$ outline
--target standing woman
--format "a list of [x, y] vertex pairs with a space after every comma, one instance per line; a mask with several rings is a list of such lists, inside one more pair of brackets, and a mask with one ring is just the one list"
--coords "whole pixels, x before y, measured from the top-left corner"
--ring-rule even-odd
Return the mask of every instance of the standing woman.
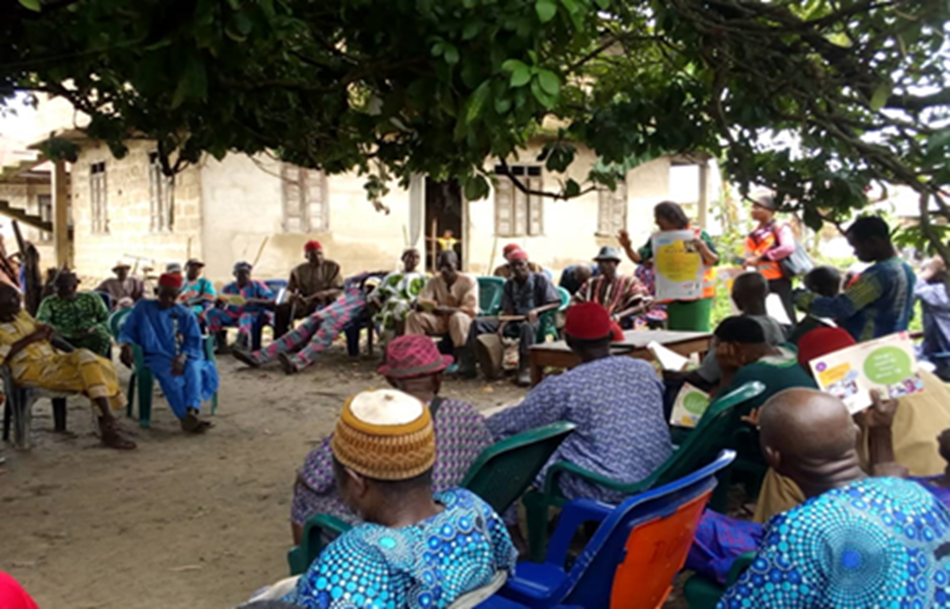
[[772, 195], [764, 194], [754, 198], [750, 216], [759, 224], [747, 237], [743, 259], [743, 268], [753, 268], [763, 275], [768, 281], [770, 292], [778, 295], [789, 318], [794, 326], [796, 321], [795, 310], [793, 303], [791, 278], [785, 276], [780, 265], [780, 261], [792, 255], [796, 247], [795, 237], [788, 223], [780, 223], [775, 220], [777, 206]]
[[[693, 243], [701, 257], [704, 268], [702, 297], [697, 299], [671, 301], [667, 303], [668, 329], [675, 330], [709, 332], [712, 304], [715, 293], [715, 272], [713, 268], [720, 258], [711, 239], [704, 229], [691, 227], [690, 222], [682, 208], [674, 202], [664, 201], [655, 206], [654, 211], [655, 222], [660, 231], [691, 230], [695, 233]], [[652, 237], [637, 252], [633, 248], [629, 235], [625, 229], [619, 233], [619, 241], [630, 259], [636, 263], [652, 264]]]

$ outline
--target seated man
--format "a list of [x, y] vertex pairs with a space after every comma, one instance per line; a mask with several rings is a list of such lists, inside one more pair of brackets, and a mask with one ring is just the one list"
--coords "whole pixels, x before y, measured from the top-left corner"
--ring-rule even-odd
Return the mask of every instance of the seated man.
[[[893, 450], [901, 464], [907, 467], [912, 476], [931, 476], [944, 470], [944, 462], [939, 453], [938, 444], [934, 437], [934, 430], [950, 428], [950, 389], [938, 377], [924, 370], [918, 370], [924, 386], [924, 391], [900, 397], [900, 407], [893, 419]], [[787, 478], [779, 476], [770, 469], [766, 474], [756, 507], [754, 520], [762, 523], [775, 514], [785, 511], [804, 501], [801, 491]], [[798, 360], [802, 369], [812, 375], [809, 361], [857, 344], [850, 334], [842, 328], [818, 328], [802, 338], [799, 345]], [[869, 434], [864, 431], [860, 437], [858, 451], [864, 464], [870, 459]]]
[[343, 278], [339, 263], [325, 259], [322, 245], [316, 241], [309, 241], [304, 246], [307, 262], [300, 264], [292, 270], [286, 291], [288, 298], [286, 302], [278, 305], [275, 309], [274, 331], [276, 337], [283, 336], [290, 328], [294, 320], [304, 318], [332, 302], [342, 294]]
[[116, 277], [109, 278], [100, 283], [96, 290], [110, 294], [113, 304], [113, 309], [117, 310], [131, 307], [136, 302], [145, 297], [144, 288], [144, 282], [138, 277], [130, 276], [130, 264], [120, 261], [111, 269]]
[[874, 263], [861, 273], [860, 277], [842, 293], [832, 298], [824, 297], [809, 291], [803, 291], [795, 295], [795, 304], [799, 309], [819, 317], [834, 319], [838, 325], [848, 330], [857, 341], [864, 341], [906, 330], [913, 312], [915, 277], [911, 268], [898, 256], [892, 243], [887, 223], [879, 217], [871, 216], [857, 219], [845, 233], [859, 261]]
[[381, 339], [384, 344], [389, 342], [393, 337], [403, 335], [405, 328], [405, 321], [413, 305], [425, 286], [426, 282], [425, 274], [417, 271], [422, 256], [416, 248], [408, 248], [401, 256], [403, 267], [402, 271], [395, 271], [385, 276], [367, 298], [367, 303], [373, 314], [373, 322], [381, 331]]
[[285, 600], [304, 607], [447, 607], [462, 594], [489, 584], [498, 572], [513, 572], [517, 555], [501, 518], [474, 493], [460, 489], [431, 493], [433, 465], [436, 461], [436, 438], [429, 410], [419, 399], [395, 390], [364, 391], [347, 401], [332, 439], [333, 468], [340, 496], [366, 521], [337, 538], [321, 553]]
[[186, 274], [181, 291], [178, 297], [179, 302], [190, 309], [195, 316], [200, 318], [207, 310], [213, 307], [218, 295], [211, 281], [202, 275], [204, 263], [196, 259], [191, 259], [186, 262], [185, 269]]
[[365, 309], [366, 298], [360, 285], [364, 275], [345, 281], [342, 294], [330, 304], [312, 313], [300, 324], [271, 343], [268, 347], [252, 351], [246, 347], [238, 346], [232, 348], [232, 353], [238, 360], [252, 367], [257, 367], [279, 360], [286, 374], [294, 374], [303, 370], [313, 364], [324, 351], [331, 346], [336, 337], [342, 332], [350, 321], [359, 317]]
[[[894, 399], [882, 399], [879, 392], [872, 392], [872, 407], [854, 417], [859, 423], [861, 432], [856, 445], [863, 470], [878, 475], [910, 475], [910, 479], [920, 483], [942, 503], [950, 508], [950, 390], [934, 376], [928, 374], [925, 378], [925, 392]], [[792, 479], [778, 474], [770, 468], [760, 493], [754, 522], [735, 519], [707, 510], [700, 521], [686, 567], [725, 584], [733, 562], [742, 554], [754, 550], [763, 538], [762, 522], [794, 508], [807, 499]], [[799, 361], [806, 363], [801, 354], [808, 349], [816, 358], [854, 344], [853, 338], [844, 330], [838, 328], [817, 329], [803, 339]], [[937, 438], [933, 438], [933, 429], [945, 429]]]
[[719, 603], [723, 607], [882, 607], [906, 606], [934, 607], [947, 605], [946, 572], [950, 565], [950, 557], [945, 550], [950, 542], [950, 510], [917, 483], [893, 478], [868, 478], [860, 467], [856, 448], [856, 428], [845, 405], [834, 396], [807, 389], [791, 389], [774, 396], [762, 409], [760, 418], [763, 452], [771, 467], [794, 480], [810, 500], [767, 522], [753, 564], [726, 593]]
[[251, 278], [252, 265], [246, 262], [238, 262], [233, 267], [234, 281], [224, 286], [217, 300], [218, 307], [205, 311], [205, 321], [209, 332], [216, 335], [218, 349], [225, 353], [228, 349], [224, 327], [238, 326], [239, 338], [238, 342], [253, 346], [253, 339], [267, 321], [269, 316], [269, 310], [273, 305], [274, 294], [265, 283]]
[[456, 357], [460, 356], [467, 341], [472, 319], [478, 314], [478, 285], [475, 279], [459, 272], [459, 263], [457, 254], [453, 251], [445, 251], [438, 254], [438, 274], [430, 279], [417, 300], [416, 309], [407, 316], [405, 331], [407, 335], [440, 335], [449, 334], [456, 351]]
[[647, 289], [633, 276], [623, 276], [618, 274], [618, 267], [621, 262], [620, 251], [615, 247], [603, 246], [595, 259], [601, 274], [589, 279], [573, 296], [573, 303], [593, 302], [604, 306], [614, 323], [624, 327], [633, 325], [627, 318], [641, 313], [648, 309]]
[[21, 309], [20, 295], [13, 287], [0, 282], [0, 364], [9, 368], [16, 384], [25, 387], [35, 387], [55, 392], [81, 393], [91, 399], [97, 416], [103, 445], [118, 449], [134, 449], [136, 444], [121, 435], [112, 411], [126, 406], [126, 399], [120, 389], [115, 370], [111, 362], [85, 349], [65, 353], [55, 350], [51, 343], [54, 333], [50, 326], [37, 323], [30, 315]]
[[96, 354], [107, 358], [111, 356], [112, 341], [108, 326], [109, 312], [101, 296], [95, 293], [76, 291], [80, 280], [73, 272], [64, 270], [55, 279], [56, 292], [43, 300], [37, 312], [37, 321], [51, 326], [59, 336], [76, 348], [89, 350]]
[[530, 347], [535, 344], [540, 324], [539, 316], [543, 313], [560, 307], [560, 297], [556, 289], [545, 274], [530, 271], [527, 253], [522, 250], [516, 250], [509, 255], [509, 263], [513, 275], [504, 285], [501, 303], [501, 315], [507, 317], [518, 317], [522, 319], [501, 321], [498, 317], [477, 317], [471, 325], [467, 343], [459, 371], [461, 375], [471, 378], [476, 377], [475, 360], [476, 349], [480, 347], [477, 339], [479, 335], [491, 333], [519, 338], [519, 368], [517, 383], [523, 387], [531, 384], [529, 354]]
[[[742, 315], [759, 323], [763, 330], [766, 344], [777, 345], [785, 342], [785, 335], [780, 323], [766, 313], [766, 299], [769, 293], [768, 281], [759, 272], [746, 272], [735, 278], [732, 286], [731, 297]], [[721, 384], [721, 372], [716, 356], [716, 344], [714, 341], [698, 369], [689, 372], [671, 371], [664, 372], [664, 378], [668, 385], [667, 398], [675, 398], [676, 394], [684, 381], [704, 390], [714, 389]], [[672, 399], [668, 399], [668, 406], [672, 407]]]
[[[842, 278], [838, 270], [829, 266], [821, 266], [813, 269], [805, 275], [803, 282], [807, 290], [824, 297], [833, 298], [841, 292]], [[810, 313], [802, 320], [798, 321], [788, 341], [796, 346], [804, 335], [817, 328], [834, 327], [834, 320], [818, 317]]]
[[[578, 426], [558, 448], [536, 479], [536, 486], [542, 487], [548, 467], [559, 461], [569, 461], [597, 474], [625, 483], [635, 483], [647, 477], [671, 456], [672, 448], [669, 430], [663, 414], [661, 385], [652, 366], [645, 361], [624, 355], [610, 356], [611, 320], [605, 309], [597, 303], [581, 303], [568, 309], [565, 330], [567, 344], [581, 360], [581, 364], [560, 375], [548, 377], [529, 392], [522, 403], [490, 417], [486, 423], [496, 442], [533, 428], [559, 421], [568, 421]], [[613, 504], [619, 503], [625, 496], [565, 473], [558, 485], [567, 499], [588, 498]]]
[[218, 376], [214, 363], [206, 358], [203, 339], [194, 313], [176, 302], [181, 286], [181, 275], [164, 274], [159, 278], [158, 299], [143, 300], [136, 304], [122, 327], [119, 340], [121, 347], [121, 361], [131, 369], [134, 362], [133, 345], [141, 348], [146, 365], [158, 381], [169, 404], [184, 431], [198, 433], [205, 431], [211, 424], [198, 418], [202, 401], [210, 399], [218, 388]]
[[[500, 265], [494, 269], [493, 276], [502, 278], [507, 280], [512, 278], [514, 274], [511, 264], [512, 254], [521, 250], [520, 246], [514, 243], [509, 243], [503, 249], [503, 256], [505, 263]], [[528, 260], [528, 266], [531, 273], [543, 273], [543, 268], [538, 264]]]
[[759, 381], [765, 385], [765, 392], [744, 404], [743, 415], [760, 406], [771, 396], [786, 389], [796, 387], [818, 388], [812, 377], [798, 365], [797, 354], [793, 347], [786, 345], [773, 346], [767, 342], [762, 324], [746, 316], [735, 316], [724, 319], [715, 330], [716, 355], [722, 375], [717, 396], [724, 395], [751, 381]]
[[572, 296], [593, 276], [599, 274], [599, 270], [596, 265], [593, 266], [585, 264], [569, 265], [563, 269], [558, 286], [568, 291]]
[[[444, 371], [452, 362], [452, 356], [441, 356], [432, 340], [422, 336], [403, 336], [395, 339], [389, 344], [386, 353], [386, 363], [379, 371], [393, 387], [428, 404], [433, 423], [436, 441], [436, 459], [432, 475], [433, 492], [439, 493], [459, 486], [464, 479], [471, 465], [483, 450], [492, 444], [492, 438], [483, 418], [473, 406], [465, 402], [439, 396]], [[359, 521], [357, 514], [344, 504], [338, 492], [332, 467], [331, 434], [306, 456], [303, 467], [298, 471], [291, 513], [295, 544], [299, 543], [303, 525], [313, 514], [328, 513], [352, 524]]]
[[934, 358], [934, 354], [943, 354], [950, 353], [950, 299], [947, 294], [946, 286], [947, 272], [946, 266], [942, 258], [936, 256], [925, 262], [914, 291], [915, 297], [920, 301], [923, 315], [923, 340], [920, 346], [920, 356], [935, 365], [937, 374], [945, 381], [950, 381], [950, 357], [946, 356]]

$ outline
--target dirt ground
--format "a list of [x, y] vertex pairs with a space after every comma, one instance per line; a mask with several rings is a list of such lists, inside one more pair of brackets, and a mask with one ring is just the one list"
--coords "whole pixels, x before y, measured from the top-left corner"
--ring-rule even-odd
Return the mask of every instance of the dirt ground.
[[[294, 377], [286, 377], [278, 366], [257, 370], [247, 369], [228, 356], [218, 360], [222, 383], [214, 430], [201, 437], [183, 435], [162, 399], [156, 395], [151, 429], [144, 430], [125, 418], [123, 427], [133, 433], [139, 449], [126, 453], [99, 448], [89, 407], [83, 399], [69, 400], [69, 436], [53, 434], [49, 401], [41, 400], [34, 408], [33, 449], [22, 453], [0, 444], [6, 464], [0, 467], [0, 569], [12, 573], [45, 609], [226, 609], [246, 599], [252, 591], [287, 575], [286, 552], [290, 543], [289, 506], [295, 470], [311, 447], [332, 428], [344, 399], [360, 390], [385, 386], [385, 381], [375, 373], [377, 359], [348, 360], [340, 346], [335, 346], [320, 364]], [[442, 391], [485, 409], [518, 401], [525, 392], [504, 381], [493, 383], [448, 381]], [[129, 373], [120, 369], [124, 387]], [[668, 606], [681, 606], [672, 598]]]

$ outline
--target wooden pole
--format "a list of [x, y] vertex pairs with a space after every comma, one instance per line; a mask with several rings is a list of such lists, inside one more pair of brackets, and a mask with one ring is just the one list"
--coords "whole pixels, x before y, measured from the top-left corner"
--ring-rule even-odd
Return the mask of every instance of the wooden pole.
[[53, 233], [56, 264], [58, 268], [71, 267], [72, 259], [69, 240], [68, 213], [68, 196], [69, 188], [68, 177], [64, 160], [54, 162], [54, 169], [52, 177], [53, 213]]
[[433, 218], [431, 225], [431, 245], [432, 259], [431, 266], [432, 264], [431, 272], [436, 273], [438, 269], [438, 263], [437, 259], [438, 255], [437, 228], [437, 220]]
[[708, 228], [708, 182], [709, 162], [708, 158], [703, 164], [699, 165], [698, 204], [697, 223], [703, 228]]

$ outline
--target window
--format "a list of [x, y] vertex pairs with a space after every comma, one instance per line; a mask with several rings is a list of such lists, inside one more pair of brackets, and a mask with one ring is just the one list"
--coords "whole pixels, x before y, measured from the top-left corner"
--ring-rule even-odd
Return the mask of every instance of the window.
[[92, 221], [92, 233], [109, 233], [107, 206], [107, 197], [106, 166], [105, 161], [91, 164], [90, 169], [90, 201]]
[[174, 219], [174, 178], [166, 176], [163, 172], [159, 158], [157, 153], [149, 153], [150, 215], [150, 232], [169, 232], [173, 229]]
[[[502, 166], [496, 166], [495, 173], [499, 175], [495, 196], [495, 234], [501, 237], [538, 236], [543, 234], [543, 205], [542, 196], [535, 194], [527, 194], [515, 186], [513, 180], [506, 175]], [[516, 166], [508, 168], [513, 176], [529, 190], [540, 191], [543, 187], [540, 166]]]
[[616, 189], [612, 191], [605, 187], [598, 190], [599, 203], [598, 208], [598, 222], [597, 235], [614, 236], [621, 230], [627, 228], [627, 190], [625, 181], [621, 180], [617, 182]]
[[305, 169], [290, 164], [283, 164], [281, 170], [283, 193], [283, 231], [289, 233], [306, 233], [324, 231], [328, 228], [327, 184], [325, 175], [322, 171]]
[[[52, 196], [44, 194], [37, 195], [38, 214], [42, 221], [52, 223], [53, 219], [52, 206]], [[53, 239], [53, 233], [44, 230], [40, 230], [38, 233], [38, 241], [43, 242], [51, 242]]]

